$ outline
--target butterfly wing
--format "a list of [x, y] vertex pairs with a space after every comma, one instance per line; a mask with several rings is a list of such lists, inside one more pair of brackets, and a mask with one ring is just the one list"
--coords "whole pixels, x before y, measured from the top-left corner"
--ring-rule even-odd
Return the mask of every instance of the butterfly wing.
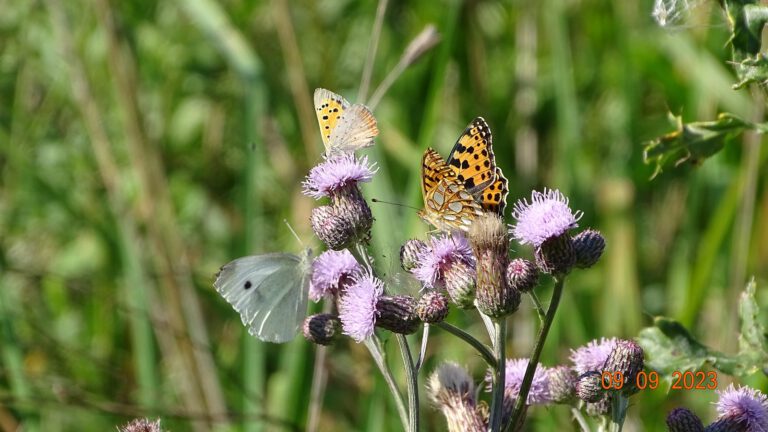
[[495, 158], [492, 148], [492, 135], [489, 127], [482, 117], [477, 117], [468, 125], [455, 144], [449, 156], [448, 165], [455, 173], [459, 181], [463, 183], [465, 189], [474, 195], [495, 182], [496, 170]]
[[463, 184], [459, 182], [454, 172], [436, 151], [430, 148], [425, 151], [422, 161], [422, 189], [424, 201], [424, 210], [419, 213], [422, 218], [442, 231], [449, 231], [458, 230], [467, 231], [473, 220], [482, 213], [482, 209], [473, 196], [464, 189]]
[[302, 257], [290, 254], [270, 254], [242, 257], [231, 262], [222, 267], [213, 286], [240, 315], [243, 323], [247, 327], [250, 334], [264, 341], [280, 343], [287, 342], [293, 338], [306, 315], [307, 291], [310, 269], [308, 250]]
[[506, 199], [509, 191], [508, 186], [508, 182], [506, 178], [499, 167], [496, 167], [496, 180], [491, 184], [479, 193], [480, 197], [476, 195], [484, 211], [489, 212], [493, 212], [503, 216], [506, 204]]
[[348, 101], [339, 95], [326, 89], [319, 88], [314, 91], [314, 105], [324, 145], [328, 151], [332, 134], [337, 125], [340, 121], [343, 114], [350, 105]]
[[326, 146], [327, 156], [342, 153], [350, 153], [363, 148], [368, 147], [374, 144], [374, 138], [378, 135], [379, 131], [377, 125], [376, 119], [368, 108], [360, 104], [354, 104], [345, 110], [332, 131]]

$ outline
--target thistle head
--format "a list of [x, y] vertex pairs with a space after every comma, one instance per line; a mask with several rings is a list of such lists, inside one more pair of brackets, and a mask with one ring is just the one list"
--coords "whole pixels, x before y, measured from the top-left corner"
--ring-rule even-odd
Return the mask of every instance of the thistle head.
[[572, 241], [576, 257], [576, 261], [575, 266], [583, 269], [588, 268], [597, 263], [603, 252], [605, 247], [605, 239], [599, 231], [591, 229], [586, 229], [574, 237]]
[[379, 296], [376, 306], [376, 317], [375, 325], [398, 334], [410, 334], [415, 332], [418, 328], [420, 321], [416, 313], [416, 301], [413, 297], [405, 295], [399, 295], [395, 296]]
[[339, 299], [338, 305], [343, 334], [350, 336], [358, 343], [362, 341], [373, 334], [377, 316], [376, 307], [384, 289], [383, 282], [368, 273], [358, 273], [354, 278], [352, 283], [343, 291]]
[[342, 290], [344, 286], [351, 283], [353, 274], [360, 272], [363, 269], [347, 249], [339, 251], [327, 251], [318, 256], [314, 261], [312, 265], [312, 273], [309, 288], [309, 298], [316, 302], [320, 301], [324, 296], [335, 296]]
[[442, 322], [447, 316], [449, 312], [449, 306], [447, 297], [442, 293], [438, 291], [425, 291], [419, 299], [416, 306], [416, 314], [422, 322], [430, 324]]
[[330, 345], [336, 340], [341, 333], [341, 322], [338, 316], [329, 313], [313, 314], [305, 318], [303, 325], [303, 335], [308, 341], [316, 344], [325, 346]]
[[718, 421], [725, 423], [729, 422], [734, 425], [738, 425], [739, 429], [748, 432], [768, 431], [768, 397], [760, 391], [747, 387], [736, 388], [732, 383], [727, 389], [718, 391], [719, 399], [717, 403]]
[[691, 411], [685, 408], [675, 408], [666, 416], [666, 422], [669, 432], [704, 432], [704, 427], [702, 421]]

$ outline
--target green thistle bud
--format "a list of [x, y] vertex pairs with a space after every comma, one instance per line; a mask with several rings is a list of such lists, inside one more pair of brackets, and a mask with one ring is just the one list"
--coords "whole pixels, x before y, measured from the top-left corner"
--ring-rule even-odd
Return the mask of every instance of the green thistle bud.
[[593, 266], [600, 259], [605, 247], [605, 239], [598, 230], [588, 229], [575, 236], [572, 240], [576, 256], [576, 261], [575, 266], [584, 269]]
[[539, 273], [534, 263], [524, 259], [519, 258], [511, 261], [507, 268], [507, 280], [509, 285], [513, 288], [521, 292], [528, 292], [532, 290], [538, 285]]
[[416, 309], [416, 314], [423, 323], [438, 323], [443, 321], [447, 316], [449, 312], [449, 306], [447, 297], [439, 291], [426, 291], [417, 302]]
[[341, 333], [341, 322], [338, 316], [332, 314], [325, 313], [321, 314], [317, 314], [306, 317], [303, 324], [303, 333], [305, 338], [310, 342], [321, 345], [331, 345], [338, 337]]
[[585, 373], [578, 377], [575, 389], [577, 397], [586, 402], [595, 403], [604, 398], [606, 394], [602, 386], [602, 376], [601, 372], [595, 371], [591, 371]]
[[445, 271], [444, 280], [445, 288], [452, 302], [462, 309], [470, 309], [474, 308], [474, 304], [476, 285], [476, 275], [475, 270], [464, 262], [455, 262], [451, 267]]
[[576, 386], [577, 378], [574, 372], [570, 367], [564, 366], [558, 366], [549, 370], [547, 375], [550, 394], [550, 398], [554, 403], [563, 404], [568, 403], [574, 399], [576, 392]]
[[488, 213], [473, 222], [468, 237], [476, 259], [477, 286], [476, 290], [477, 306], [482, 313], [495, 318], [506, 316], [516, 311], [521, 301], [521, 294], [518, 290], [508, 284], [506, 274], [508, 263], [509, 234], [506, 226], [497, 214]]
[[550, 238], [543, 242], [535, 251], [536, 264], [542, 272], [554, 275], [563, 275], [569, 272], [576, 262], [576, 253], [571, 238], [566, 234]]
[[416, 239], [410, 239], [404, 243], [400, 250], [400, 259], [402, 267], [405, 271], [410, 273], [418, 264], [421, 256], [424, 253], [428, 250], [428, 246], [424, 241]]
[[395, 296], [380, 296], [376, 305], [376, 309], [378, 316], [375, 323], [377, 326], [399, 334], [410, 334], [415, 332], [418, 328], [420, 321], [416, 313], [416, 300], [412, 297], [404, 295], [399, 295]]
[[685, 408], [676, 408], [669, 413], [666, 419], [666, 422], [669, 432], [704, 432], [704, 427], [702, 421], [691, 411]]

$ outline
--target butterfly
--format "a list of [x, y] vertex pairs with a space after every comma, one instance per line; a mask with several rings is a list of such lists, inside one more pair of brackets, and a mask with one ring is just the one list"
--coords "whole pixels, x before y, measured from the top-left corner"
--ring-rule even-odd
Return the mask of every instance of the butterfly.
[[483, 118], [477, 117], [470, 123], [456, 142], [446, 163], [435, 150], [430, 148], [425, 151], [422, 161], [422, 191], [425, 207], [418, 215], [441, 231], [468, 230], [474, 220], [485, 212], [493, 212], [503, 215], [509, 183], [495, 163], [495, 157], [492, 150], [492, 141], [490, 129]]
[[325, 156], [329, 157], [352, 152], [373, 145], [374, 139], [379, 133], [376, 120], [370, 110], [362, 104], [351, 104], [341, 96], [325, 89], [319, 88], [314, 91], [314, 105], [321, 132], [323, 143], [326, 149]]
[[311, 250], [307, 249], [300, 256], [284, 253], [275, 253], [242, 257], [234, 260], [223, 266], [217, 275], [214, 286], [217, 291], [240, 315], [243, 323], [247, 328], [250, 334], [263, 341], [279, 343], [290, 341], [296, 334], [306, 315], [308, 288], [311, 271]]

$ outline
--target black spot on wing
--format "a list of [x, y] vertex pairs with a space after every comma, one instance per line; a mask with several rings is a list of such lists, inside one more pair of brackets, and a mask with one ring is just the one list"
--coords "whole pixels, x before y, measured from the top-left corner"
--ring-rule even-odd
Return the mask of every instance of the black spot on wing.
[[244, 289], [246, 289], [246, 290], [251, 288], [252, 287], [252, 283], [250, 281], [246, 281], [244, 285]]

